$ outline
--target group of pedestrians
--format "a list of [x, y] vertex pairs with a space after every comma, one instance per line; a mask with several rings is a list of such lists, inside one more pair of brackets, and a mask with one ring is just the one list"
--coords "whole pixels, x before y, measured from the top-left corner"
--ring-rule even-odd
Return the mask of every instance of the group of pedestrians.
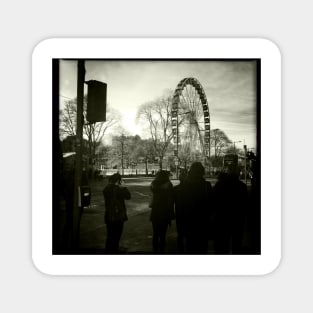
[[[169, 226], [176, 220], [178, 254], [207, 254], [209, 239], [214, 240], [214, 254], [241, 254], [248, 197], [246, 185], [239, 180], [239, 174], [236, 166], [229, 167], [225, 173], [221, 174], [213, 189], [210, 182], [206, 181], [204, 177], [205, 171], [203, 165], [199, 162], [194, 162], [187, 173], [182, 171], [179, 177], [180, 183], [174, 187], [170, 181], [169, 172], [160, 170], [150, 185], [152, 196], [149, 206], [151, 210], [150, 218], [153, 231], [152, 244], [153, 254], [164, 254], [166, 250], [166, 235]], [[122, 183], [122, 177], [118, 173], [111, 176], [108, 184], [103, 191], [105, 202], [105, 221], [107, 228], [106, 253], [118, 253], [119, 245], [124, 223], [127, 219], [125, 201], [131, 198], [130, 192]]]

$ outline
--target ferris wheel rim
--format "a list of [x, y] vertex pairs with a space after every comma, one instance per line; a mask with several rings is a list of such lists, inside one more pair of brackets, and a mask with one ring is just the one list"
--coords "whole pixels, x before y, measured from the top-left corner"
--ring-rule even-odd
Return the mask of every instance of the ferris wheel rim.
[[[197, 129], [204, 156], [210, 156], [210, 116], [208, 103], [206, 95], [204, 90], [200, 82], [196, 78], [192, 77], [187, 77], [180, 80], [173, 94], [172, 103], [171, 120], [172, 124], [173, 138], [176, 145], [176, 153], [174, 149], [174, 154], [178, 159], [178, 142], [180, 138], [179, 133], [179, 129], [178, 116], [184, 114], [191, 113], [189, 112], [185, 112], [179, 113], [179, 109], [180, 99], [183, 94], [183, 91], [188, 88], [188, 85], [194, 88], [200, 100], [197, 104], [193, 104], [199, 109], [199, 105], [202, 108], [204, 129], [200, 130], [198, 122], [197, 125]], [[199, 131], [204, 131], [204, 135], [202, 136]], [[192, 112], [195, 114], [195, 110]]]

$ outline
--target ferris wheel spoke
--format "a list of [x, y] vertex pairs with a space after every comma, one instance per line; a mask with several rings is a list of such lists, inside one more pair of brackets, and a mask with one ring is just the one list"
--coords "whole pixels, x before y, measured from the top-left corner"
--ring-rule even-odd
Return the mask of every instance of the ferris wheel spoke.
[[192, 103], [191, 96], [190, 97], [191, 90], [190, 85], [187, 85], [186, 87], [186, 91], [189, 103], [189, 107], [192, 107]]
[[193, 88], [189, 88], [192, 90], [190, 90], [191, 98], [190, 96], [191, 102], [192, 111], [194, 111], [195, 107], [195, 102], [194, 89]]
[[203, 118], [204, 116], [203, 115], [202, 104], [201, 102], [201, 107], [199, 104], [196, 108], [197, 115], [199, 118], [200, 120], [200, 117], [203, 122]]
[[187, 90], [184, 90], [183, 97], [185, 101], [185, 105], [184, 110], [187, 110], [185, 109], [190, 107], [190, 103]]
[[185, 106], [184, 104], [183, 108], [185, 111], [186, 107], [188, 107], [188, 102], [183, 93], [182, 92], [182, 97], [184, 101]]
[[200, 108], [201, 106], [202, 108], [202, 102], [200, 97], [197, 98], [197, 102], [196, 106]]
[[193, 88], [193, 92], [194, 106], [193, 104], [194, 108], [197, 108], [197, 103], [199, 99], [198, 92], [197, 94], [197, 89], [195, 88]]

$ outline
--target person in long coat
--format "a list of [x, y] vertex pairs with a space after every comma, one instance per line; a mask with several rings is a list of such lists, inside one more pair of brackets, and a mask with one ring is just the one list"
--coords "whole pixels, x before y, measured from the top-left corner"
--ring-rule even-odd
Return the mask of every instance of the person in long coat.
[[223, 255], [226, 254], [242, 254], [245, 218], [248, 198], [247, 187], [244, 183], [239, 180], [239, 173], [236, 166], [230, 166], [226, 172], [220, 174], [217, 182], [214, 187], [215, 209], [216, 214], [215, 221], [216, 219], [215, 236], [215, 254]]
[[169, 172], [161, 170], [156, 175], [156, 177], [151, 184], [152, 197], [152, 201], [150, 205], [151, 211], [150, 219], [152, 223], [153, 229], [153, 238], [152, 242], [153, 246], [153, 252], [156, 254], [163, 254], [165, 251], [166, 239], [166, 235], [168, 227], [171, 223], [171, 221], [174, 217], [174, 195], [173, 186], [169, 178]]
[[121, 177], [118, 173], [110, 176], [108, 185], [104, 188], [103, 193], [105, 201], [105, 215], [104, 217], [107, 228], [107, 233], [106, 244], [105, 248], [107, 253], [115, 254], [119, 252], [119, 243], [123, 230], [124, 222], [128, 220], [126, 207], [124, 202], [132, 197], [127, 187], [121, 186], [122, 182]]
[[212, 189], [211, 184], [204, 179], [205, 170], [203, 166], [200, 162], [194, 162], [191, 166], [187, 177], [181, 187], [181, 193], [183, 208], [186, 242], [186, 250], [187, 254], [206, 254], [208, 251], [208, 245], [210, 221], [212, 210]]

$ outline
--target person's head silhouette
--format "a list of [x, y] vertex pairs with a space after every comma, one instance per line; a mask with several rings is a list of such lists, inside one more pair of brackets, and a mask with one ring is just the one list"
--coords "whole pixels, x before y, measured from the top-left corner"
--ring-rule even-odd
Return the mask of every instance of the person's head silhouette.
[[202, 162], [194, 162], [191, 166], [189, 171], [188, 176], [190, 179], [196, 179], [203, 178], [205, 171], [204, 166], [200, 163]]

